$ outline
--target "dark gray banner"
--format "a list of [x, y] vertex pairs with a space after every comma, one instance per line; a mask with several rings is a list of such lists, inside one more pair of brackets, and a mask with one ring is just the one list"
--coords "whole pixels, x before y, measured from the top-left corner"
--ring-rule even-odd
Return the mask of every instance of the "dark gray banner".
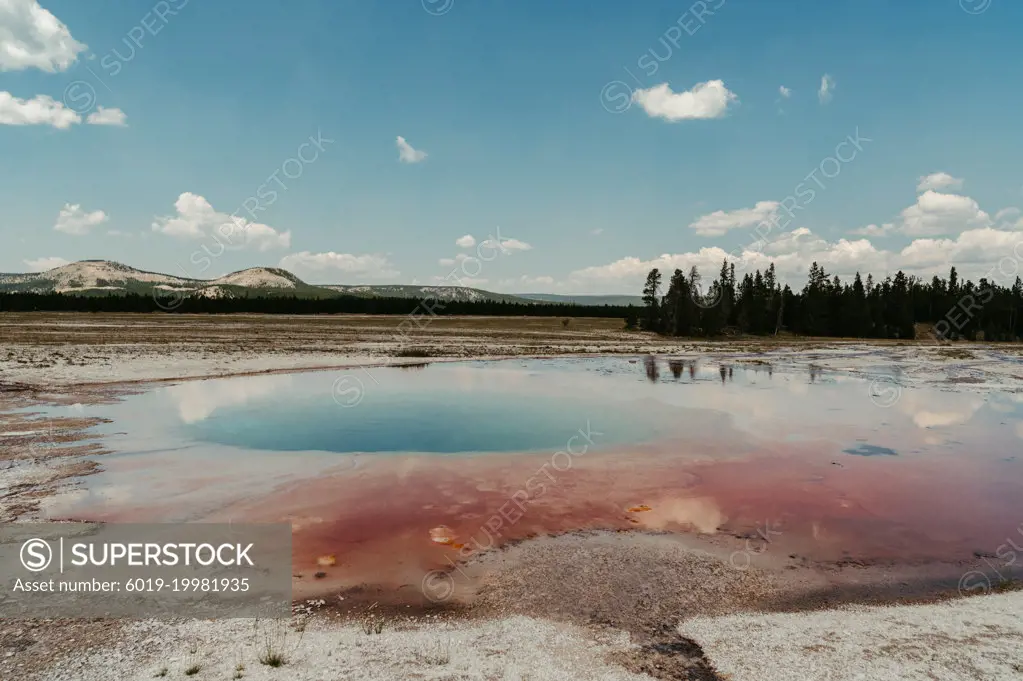
[[292, 573], [290, 524], [149, 524], [21, 523], [0, 525], [0, 618], [73, 617], [189, 617], [212, 618], [284, 617], [290, 616]]

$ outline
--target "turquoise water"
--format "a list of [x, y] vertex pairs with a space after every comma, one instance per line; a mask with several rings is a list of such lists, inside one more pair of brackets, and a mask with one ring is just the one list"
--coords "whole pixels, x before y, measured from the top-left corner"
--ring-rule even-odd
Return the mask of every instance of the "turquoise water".
[[599, 424], [601, 446], [645, 442], [668, 437], [679, 430], [672, 413], [659, 404], [642, 410], [615, 400], [613, 384], [605, 391], [566, 392], [541, 376], [497, 371], [491, 377], [482, 369], [451, 365], [437, 365], [416, 373], [394, 369], [376, 369], [371, 376], [355, 374], [335, 380], [330, 395], [323, 392], [321, 378], [305, 374], [256, 401], [220, 408], [206, 418], [182, 426], [180, 432], [189, 439], [237, 447], [281, 451], [319, 451], [347, 453], [417, 452], [438, 454], [554, 450], [563, 448], [569, 438], [589, 424]]

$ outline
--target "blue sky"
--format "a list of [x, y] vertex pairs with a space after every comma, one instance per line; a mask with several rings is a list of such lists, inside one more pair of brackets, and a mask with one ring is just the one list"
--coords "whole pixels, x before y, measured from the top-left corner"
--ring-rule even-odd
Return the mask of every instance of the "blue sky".
[[738, 0], [624, 3], [599, 0], [414, 0], [366, 1], [188, 0], [102, 2], [10, 0], [0, 12], [0, 146], [3, 162], [0, 271], [23, 271], [86, 258], [101, 258], [182, 276], [209, 278], [249, 266], [279, 264], [317, 283], [461, 283], [507, 292], [634, 293], [650, 266], [716, 268], [727, 254], [744, 269], [776, 262], [785, 279], [797, 284], [813, 259], [835, 273], [946, 272], [950, 261], [972, 276], [1010, 277], [1005, 258], [1022, 259], [1023, 141], [1018, 121], [1023, 107], [1022, 3], [1005, 0], [797, 0], [784, 3]]

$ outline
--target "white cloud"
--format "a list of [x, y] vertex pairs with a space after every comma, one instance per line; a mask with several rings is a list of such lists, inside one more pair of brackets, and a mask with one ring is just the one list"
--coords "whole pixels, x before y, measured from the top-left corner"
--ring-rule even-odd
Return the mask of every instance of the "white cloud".
[[415, 149], [408, 143], [404, 137], [398, 136], [396, 140], [397, 147], [399, 151], [399, 160], [404, 163], [414, 164], [424, 161], [428, 156], [427, 152]]
[[1023, 268], [1023, 234], [1016, 230], [1000, 230], [984, 227], [962, 232], [953, 239], [918, 238], [900, 250], [881, 250], [865, 238], [828, 241], [803, 228], [774, 236], [759, 250], [752, 245], [729, 252], [719, 247], [705, 247], [695, 251], [674, 254], [668, 253], [648, 259], [625, 257], [606, 264], [576, 270], [556, 286], [561, 291], [605, 293], [609, 291], [634, 292], [640, 289], [649, 270], [657, 266], [667, 277], [676, 267], [685, 271], [695, 265], [707, 280], [715, 278], [724, 259], [735, 263], [738, 276], [756, 269], [764, 270], [774, 262], [779, 279], [798, 289], [803, 286], [810, 263], [817, 262], [831, 275], [838, 275], [847, 283], [857, 271], [864, 279], [871, 273], [877, 282], [900, 269], [909, 274], [929, 278], [934, 275], [947, 276], [950, 265], [955, 265], [961, 276], [975, 280], [985, 277], [1002, 286], [1011, 286], [1016, 276]]
[[570, 288], [603, 292], [614, 290], [626, 292], [638, 290], [650, 269], [657, 267], [668, 276], [676, 268], [686, 271], [694, 265], [708, 280], [716, 277], [723, 260], [736, 263], [737, 276], [757, 269], [764, 270], [773, 262], [780, 278], [801, 286], [811, 263], [815, 261], [830, 273], [848, 277], [858, 270], [865, 276], [867, 272], [886, 272], [887, 254], [874, 248], [866, 238], [852, 241], [845, 239], [830, 243], [813, 235], [808, 229], [803, 228], [779, 235], [762, 250], [752, 248], [736, 249], [733, 254], [717, 247], [703, 247], [699, 251], [676, 254], [664, 254], [648, 260], [632, 257], [623, 258], [605, 265], [586, 268], [570, 273]]
[[998, 271], [988, 276], [1004, 286], [1010, 285], [1021, 265], [1018, 261], [1023, 253], [1023, 237], [1019, 232], [997, 230], [987, 227], [961, 232], [955, 239], [946, 238], [936, 239], [927, 238], [915, 240], [899, 252], [898, 263], [908, 269], [929, 271], [934, 269], [947, 270], [950, 265], [955, 265], [964, 277], [969, 271], [975, 276], [983, 276], [992, 267], [1002, 265], [1005, 272], [999, 275]]
[[54, 230], [74, 235], [85, 235], [94, 227], [108, 221], [109, 217], [103, 210], [97, 210], [89, 212], [82, 209], [80, 204], [65, 204], [59, 213]]
[[963, 185], [963, 179], [956, 178], [945, 172], [938, 172], [919, 178], [917, 189], [918, 192], [924, 192], [930, 190], [955, 189], [961, 189]]
[[592, 236], [598, 236], [602, 234], [603, 234], [604, 230], [603, 228], [596, 228], [591, 230], [589, 233]]
[[780, 206], [778, 201], [758, 201], [754, 207], [729, 211], [718, 210], [700, 217], [688, 226], [702, 236], [721, 236], [731, 229], [752, 227], [766, 221], [772, 220], [776, 215]]
[[76, 61], [79, 53], [87, 49], [86, 45], [75, 40], [66, 26], [51, 13], [40, 6], [37, 0], [0, 0], [0, 71], [14, 71], [35, 68], [52, 73], [65, 70]]
[[506, 239], [499, 236], [495, 238], [491, 237], [481, 242], [481, 247], [496, 248], [503, 254], [509, 254], [510, 252], [531, 250], [533, 247], [528, 243], [515, 239]]
[[901, 216], [902, 222], [900, 231], [911, 236], [929, 236], [961, 232], [965, 230], [989, 226], [991, 222], [990, 216], [980, 208], [977, 202], [970, 197], [952, 194], [939, 193], [932, 190], [928, 190], [919, 196], [916, 203], [902, 211]]
[[[66, 129], [75, 124], [80, 123], [81, 117], [73, 111], [65, 107], [63, 103], [55, 100], [47, 95], [40, 95], [28, 100], [18, 98], [5, 91], [0, 91], [0, 125], [49, 125], [58, 129]], [[0, 0], [0, 7], [4, 6]]]
[[126, 114], [118, 108], [106, 108], [100, 105], [96, 111], [92, 113], [87, 117], [86, 122], [92, 125], [102, 125], [124, 127], [127, 125], [126, 120]]
[[791, 89], [788, 88], [782, 85], [783, 86], [779, 86], [779, 94], [784, 98], [789, 98], [791, 95]]
[[198, 239], [215, 238], [226, 248], [250, 248], [260, 251], [265, 251], [277, 248], [289, 248], [291, 240], [291, 231], [280, 232], [264, 224], [250, 222], [240, 217], [216, 211], [204, 197], [188, 192], [180, 194], [175, 203], [176, 215], [167, 217], [157, 217], [152, 225], [153, 231], [177, 237]]
[[672, 121], [699, 119], [711, 119], [723, 117], [732, 103], [738, 101], [737, 96], [726, 88], [722, 80], [714, 80], [695, 85], [690, 91], [674, 93], [667, 82], [647, 89], [637, 89], [632, 96], [633, 101], [639, 104], [649, 116]]
[[[1021, 209], [1014, 207], [1008, 207], [997, 212], [994, 218], [994, 223], [999, 224], [1010, 223], [1014, 218], [1018, 218], [1021, 213]], [[1023, 227], [1023, 221], [1019, 221], [1012, 225], [1009, 226], [1016, 227]]]
[[459, 264], [466, 260], [472, 256], [462, 253], [458, 253], [452, 258], [443, 258], [438, 261], [441, 266], [452, 266], [456, 264]]
[[455, 241], [456, 245], [462, 248], [470, 248], [476, 245], [476, 239], [470, 234], [466, 234]]
[[43, 257], [32, 260], [27, 259], [23, 261], [33, 272], [40, 272], [63, 266], [69, 264], [69, 261], [60, 257], [50, 256], [52, 257]]
[[833, 78], [830, 74], [825, 73], [822, 77], [820, 86], [818, 92], [818, 99], [821, 104], [825, 104], [831, 101], [833, 97], [833, 93], [836, 88], [835, 82]]
[[[947, 276], [949, 267], [954, 264], [961, 276], [976, 281], [984, 276], [1000, 286], [1011, 286], [1023, 269], [1023, 221], [1015, 206], [1000, 210], [993, 221], [970, 197], [927, 191], [894, 222], [867, 225], [853, 232], [864, 237], [882, 237], [902, 232], [924, 237], [952, 233], [946, 238], [917, 238], [901, 249], [880, 249], [867, 238], [840, 238], [830, 242], [804, 227], [787, 232], [771, 231], [765, 241], [757, 242], [755, 233], [730, 252], [714, 246], [682, 253], [666, 253], [647, 259], [633, 256], [621, 258], [605, 264], [578, 269], [543, 287], [565, 293], [634, 293], [640, 289], [649, 270], [657, 266], [666, 276], [677, 268], [686, 271], [695, 265], [707, 280], [716, 278], [723, 259], [735, 264], [737, 276], [774, 264], [779, 281], [798, 289], [804, 285], [809, 265], [815, 262], [848, 283], [858, 271], [865, 280], [869, 273], [878, 282], [900, 270], [917, 277]], [[752, 226], [769, 217], [778, 204], [760, 201], [754, 208], [728, 212], [718, 211], [702, 217], [691, 225], [713, 235], [740, 226]]]
[[357, 255], [331, 252], [314, 253], [307, 251], [286, 255], [280, 261], [279, 266], [302, 276], [310, 274], [312, 279], [323, 281], [325, 275], [351, 275], [378, 279], [398, 277], [399, 273], [384, 255], [374, 254]]
[[892, 223], [885, 223], [881, 225], [872, 224], [853, 230], [853, 234], [865, 236], [882, 237], [889, 235], [894, 229], [895, 225]]

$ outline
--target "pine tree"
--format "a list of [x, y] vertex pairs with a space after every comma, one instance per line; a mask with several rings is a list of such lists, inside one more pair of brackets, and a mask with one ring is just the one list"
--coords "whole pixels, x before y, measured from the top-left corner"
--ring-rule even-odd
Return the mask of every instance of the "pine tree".
[[661, 275], [658, 269], [654, 268], [649, 273], [643, 291], [643, 301], [646, 308], [646, 316], [643, 329], [651, 331], [656, 331], [660, 329], [660, 315], [659, 294], [661, 282]]

